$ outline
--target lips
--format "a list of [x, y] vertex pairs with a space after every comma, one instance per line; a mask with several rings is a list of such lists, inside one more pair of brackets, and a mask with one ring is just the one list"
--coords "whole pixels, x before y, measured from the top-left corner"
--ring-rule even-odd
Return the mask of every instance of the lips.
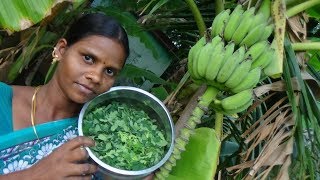
[[93, 88], [90, 87], [84, 84], [77, 83], [77, 84], [79, 88], [80, 92], [84, 93], [82, 94], [90, 95], [94, 94]]

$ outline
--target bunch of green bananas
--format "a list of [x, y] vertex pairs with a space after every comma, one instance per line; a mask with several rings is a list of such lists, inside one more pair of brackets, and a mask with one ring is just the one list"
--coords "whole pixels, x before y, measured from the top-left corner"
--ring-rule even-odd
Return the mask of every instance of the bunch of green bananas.
[[213, 22], [213, 26], [211, 29], [211, 37], [207, 34], [198, 41], [190, 50], [188, 56], [188, 69], [191, 77], [197, 84], [206, 84], [215, 88], [223, 92], [223, 98], [214, 100], [213, 108], [226, 114], [232, 114], [243, 111], [251, 105], [253, 101], [253, 96], [252, 89], [259, 83], [262, 70], [269, 65], [271, 61], [275, 56], [275, 51], [271, 47], [267, 39], [272, 32], [273, 28], [266, 23], [265, 16], [261, 14], [254, 15], [255, 9], [251, 8], [245, 11], [239, 4], [230, 15], [230, 8], [217, 15]]
[[[253, 62], [251, 52], [256, 56], [257, 52], [252, 50], [249, 52], [242, 46], [235, 50], [235, 44], [231, 42], [225, 45], [224, 41], [219, 36], [215, 36], [212, 40], [207, 42], [205, 37], [202, 38], [190, 49], [188, 63], [189, 71], [192, 79], [196, 82], [200, 84], [204, 83], [214, 87], [221, 91], [230, 92], [230, 96], [222, 100], [220, 110], [227, 112], [240, 112], [244, 107], [243, 105], [249, 106], [252, 98], [252, 94], [245, 90], [251, 89], [256, 86], [260, 79], [261, 67], [252, 68]], [[243, 94], [244, 92], [249, 93], [251, 98], [250, 100], [248, 99], [239, 98], [237, 94]], [[229, 100], [234, 101], [233, 98], [241, 100], [236, 103], [228, 103]]]
[[267, 18], [261, 12], [256, 14], [255, 15], [256, 9], [253, 7], [247, 10], [244, 10], [241, 5], [238, 5], [232, 12], [228, 9], [224, 10], [215, 17], [212, 23], [211, 32], [212, 37], [219, 35], [221, 37], [226, 41], [234, 41], [235, 44], [240, 46], [245, 45], [247, 48], [259, 41], [267, 40], [273, 31], [273, 25], [269, 24]]

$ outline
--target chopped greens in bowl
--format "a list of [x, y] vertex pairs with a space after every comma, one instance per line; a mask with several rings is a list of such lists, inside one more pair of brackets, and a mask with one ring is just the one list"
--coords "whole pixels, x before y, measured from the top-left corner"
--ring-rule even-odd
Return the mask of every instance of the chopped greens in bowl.
[[113, 101], [108, 104], [93, 109], [84, 116], [83, 121], [83, 134], [92, 138], [96, 141], [96, 146], [90, 148], [98, 159], [113, 167], [126, 170], [140, 170], [148, 168], [158, 163], [163, 157], [165, 155], [168, 143], [165, 137], [165, 134], [156, 120], [150, 117], [145, 111], [135, 107], [131, 104], [122, 102]]

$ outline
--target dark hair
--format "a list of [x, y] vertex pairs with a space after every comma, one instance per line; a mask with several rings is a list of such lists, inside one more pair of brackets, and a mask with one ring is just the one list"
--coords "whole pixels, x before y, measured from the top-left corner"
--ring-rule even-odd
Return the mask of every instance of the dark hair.
[[91, 35], [98, 35], [105, 36], [105, 37], [117, 40], [123, 47], [125, 51], [126, 55], [126, 59], [128, 57], [129, 53], [129, 46], [127, 34], [123, 27], [120, 25], [118, 21], [104, 14], [100, 13], [89, 13], [91, 14], [86, 14], [82, 16], [71, 25], [70, 28], [67, 33], [65, 38], [70, 46], [80, 40]]

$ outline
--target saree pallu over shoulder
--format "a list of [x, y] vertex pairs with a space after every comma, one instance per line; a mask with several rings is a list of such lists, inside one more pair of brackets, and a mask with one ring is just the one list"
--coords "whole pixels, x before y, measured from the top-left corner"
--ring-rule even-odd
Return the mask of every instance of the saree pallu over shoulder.
[[35, 126], [39, 137], [39, 140], [35, 135], [32, 127], [30, 127], [16, 131], [0, 136], [0, 174], [5, 174], [25, 169], [30, 167], [37, 162], [51, 153], [55, 149], [60, 146], [67, 141], [74, 138], [78, 136], [77, 125], [77, 117], [49, 122]]

